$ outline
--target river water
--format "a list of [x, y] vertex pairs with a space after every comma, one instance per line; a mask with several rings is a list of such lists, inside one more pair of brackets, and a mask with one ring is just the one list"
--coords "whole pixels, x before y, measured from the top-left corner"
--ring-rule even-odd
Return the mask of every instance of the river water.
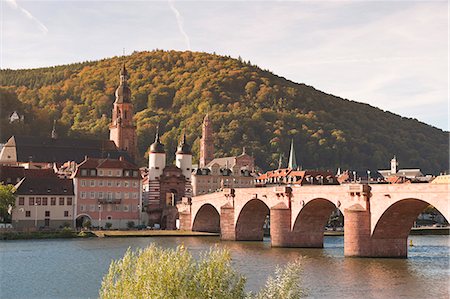
[[343, 258], [343, 237], [325, 237], [324, 249], [303, 249], [271, 248], [269, 238], [262, 242], [220, 242], [218, 237], [161, 237], [49, 240], [0, 241], [0, 298], [96, 298], [98, 293], [103, 275], [107, 272], [111, 260], [121, 258], [129, 246], [133, 249], [142, 248], [154, 243], [165, 248], [172, 248], [183, 243], [195, 256], [215, 245], [228, 248], [232, 252], [233, 263], [237, 270], [247, 277], [247, 290], [255, 291], [263, 286], [268, 276], [273, 273], [277, 265], [282, 266], [295, 259], [300, 259], [302, 267], [302, 278], [301, 283], [308, 297], [313, 298], [450, 298], [449, 283], [450, 278], [449, 261], [449, 236], [409, 236], [415, 246], [409, 248], [409, 259], [381, 259]]

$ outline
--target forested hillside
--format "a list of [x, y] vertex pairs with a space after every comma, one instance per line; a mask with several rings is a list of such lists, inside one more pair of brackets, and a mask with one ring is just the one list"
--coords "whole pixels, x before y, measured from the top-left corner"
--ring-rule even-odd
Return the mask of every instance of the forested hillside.
[[[298, 162], [305, 168], [388, 168], [390, 160], [395, 153], [400, 162], [400, 167], [416, 167], [428, 172], [437, 173], [448, 168], [449, 156], [448, 133], [413, 119], [404, 118], [361, 103], [346, 100], [324, 93], [304, 84], [298, 84], [277, 76], [239, 59], [204, 53], [168, 51], [137, 52], [125, 57], [116, 57], [99, 61], [45, 68], [25, 70], [1, 70], [1, 142], [5, 142], [12, 134], [20, 134], [49, 136], [54, 118], [58, 121], [58, 135], [98, 138], [108, 138], [108, 129], [115, 89], [118, 85], [120, 67], [124, 62], [129, 72], [129, 81], [135, 108], [139, 150], [141, 157], [140, 164], [145, 165], [144, 155], [154, 138], [155, 128], [158, 122], [163, 133], [162, 140], [170, 154], [174, 153], [182, 128], [186, 129], [188, 140], [193, 145], [194, 161], [198, 159], [199, 141], [201, 134], [201, 121], [208, 110], [214, 126], [216, 157], [240, 154], [244, 145], [255, 156], [257, 165], [266, 170], [277, 166], [280, 152], [287, 158], [290, 140], [294, 138]], [[15, 110], [24, 115], [24, 122], [9, 123], [8, 116]]]

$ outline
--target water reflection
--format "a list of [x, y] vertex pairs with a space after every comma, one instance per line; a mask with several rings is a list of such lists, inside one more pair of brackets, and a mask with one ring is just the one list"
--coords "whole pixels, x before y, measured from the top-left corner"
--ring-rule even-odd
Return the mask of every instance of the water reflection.
[[222, 242], [216, 237], [196, 238], [192, 237], [172, 238], [122, 238], [79, 240], [12, 241], [0, 242], [1, 281], [0, 298], [92, 298], [97, 296], [102, 276], [107, 272], [111, 259], [121, 258], [128, 247], [133, 249], [144, 248], [152, 243], [167, 248], [174, 248], [182, 243], [195, 256], [214, 246], [227, 248], [231, 251], [234, 266], [248, 278], [248, 290], [257, 290], [263, 286], [268, 276], [273, 274], [277, 265], [283, 266], [292, 260], [299, 259], [303, 270], [302, 284], [310, 298], [396, 298], [400, 297], [413, 298], [448, 298], [449, 260], [449, 236], [415, 236], [411, 238], [415, 246], [409, 249], [409, 259], [373, 259], [343, 258], [343, 237], [325, 237], [324, 249], [271, 248], [269, 238], [262, 242]]

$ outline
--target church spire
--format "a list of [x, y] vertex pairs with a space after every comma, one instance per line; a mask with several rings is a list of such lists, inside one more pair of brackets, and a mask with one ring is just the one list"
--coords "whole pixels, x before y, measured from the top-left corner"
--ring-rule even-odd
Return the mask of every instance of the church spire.
[[291, 141], [291, 145], [289, 157], [288, 168], [291, 169], [297, 169], [298, 167], [296, 160], [294, 145], [294, 142], [292, 138]]

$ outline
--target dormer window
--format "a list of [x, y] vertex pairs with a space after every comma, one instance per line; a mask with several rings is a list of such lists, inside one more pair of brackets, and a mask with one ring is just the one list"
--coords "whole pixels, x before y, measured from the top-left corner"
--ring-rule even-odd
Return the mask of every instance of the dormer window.
[[87, 170], [86, 169], [82, 169], [81, 172], [81, 176], [87, 176]]
[[96, 170], [95, 169], [91, 169], [90, 172], [90, 176], [96, 176]]

